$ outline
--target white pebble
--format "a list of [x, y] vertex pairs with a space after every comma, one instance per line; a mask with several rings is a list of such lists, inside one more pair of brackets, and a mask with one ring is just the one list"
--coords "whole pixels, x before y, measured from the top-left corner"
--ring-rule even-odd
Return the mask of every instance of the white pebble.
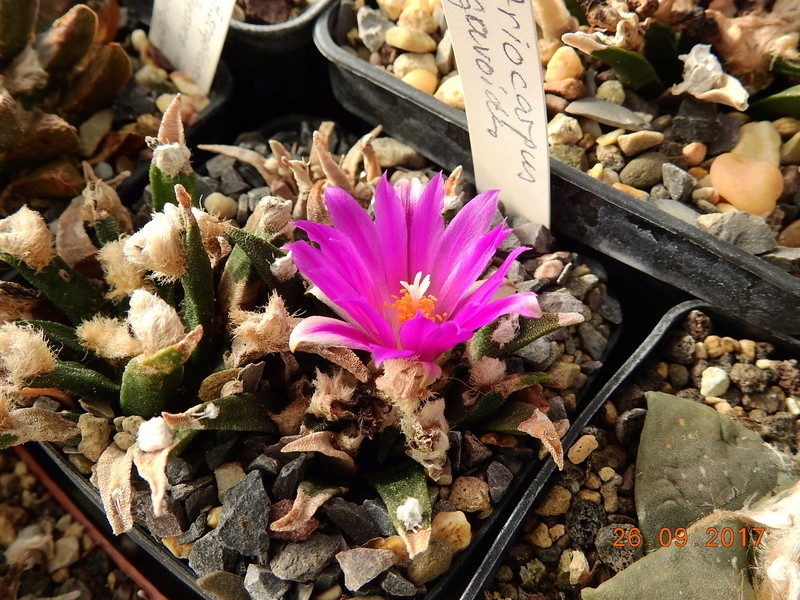
[[728, 389], [730, 382], [727, 372], [721, 368], [712, 366], [705, 369], [702, 373], [700, 391], [701, 395], [706, 396], [714, 396], [718, 397], [723, 395]]

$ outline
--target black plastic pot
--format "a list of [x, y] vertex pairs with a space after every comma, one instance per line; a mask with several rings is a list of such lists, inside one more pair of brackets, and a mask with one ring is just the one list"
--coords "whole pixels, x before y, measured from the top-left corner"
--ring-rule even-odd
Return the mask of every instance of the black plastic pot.
[[[779, 317], [784, 331], [793, 335], [800, 335], [800, 280], [752, 255], [664, 212], [557, 161], [551, 160], [552, 228], [638, 269], [754, 323], [768, 327]], [[465, 113], [443, 103], [345, 51], [335, 39], [337, 8], [333, 6], [317, 23], [314, 33], [315, 44], [330, 62], [329, 70], [334, 94], [344, 107], [368, 122], [383, 125], [386, 132], [415, 148], [430, 159], [451, 169], [460, 164], [471, 172], [471, 154]]]
[[[666, 313], [647, 337], [628, 359], [595, 396], [572, 424], [568, 433], [562, 440], [565, 449], [570, 447], [581, 436], [583, 428], [589, 425], [598, 412], [638, 370], [643, 365], [656, 354], [669, 333], [677, 328], [688, 313], [696, 309], [703, 311], [713, 320], [715, 335], [769, 342], [775, 346], [775, 357], [781, 359], [800, 358], [800, 341], [783, 334], [757, 326], [732, 317], [727, 313], [700, 300], [690, 300], [677, 305]], [[488, 551], [485, 558], [475, 571], [459, 600], [476, 600], [489, 586], [506, 552], [518, 541], [522, 526], [532, 507], [539, 498], [556, 469], [555, 463], [549, 458], [520, 500]]]

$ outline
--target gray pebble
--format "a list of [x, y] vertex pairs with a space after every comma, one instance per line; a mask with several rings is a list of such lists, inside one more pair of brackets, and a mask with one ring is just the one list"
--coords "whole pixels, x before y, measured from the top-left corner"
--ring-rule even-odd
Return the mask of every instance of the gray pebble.
[[620, 105], [605, 100], [594, 98], [583, 98], [572, 102], [566, 107], [565, 111], [570, 114], [588, 117], [600, 123], [633, 131], [648, 128], [648, 123], [641, 117], [631, 110]]
[[218, 571], [232, 570], [235, 565], [237, 556], [236, 552], [225, 547], [220, 543], [217, 529], [213, 530], [196, 541], [193, 546], [189, 556], [189, 567], [199, 576], [203, 576]]
[[696, 185], [696, 179], [690, 174], [684, 170], [668, 162], [662, 165], [662, 174], [664, 185], [668, 191], [671, 198], [676, 201], [687, 202], [691, 199], [691, 195]]
[[280, 579], [273, 574], [267, 566], [253, 564], [249, 564], [244, 580], [244, 587], [252, 600], [281, 600], [293, 584], [291, 582]]
[[617, 173], [624, 168], [626, 161], [622, 152], [617, 145], [605, 145], [607, 146], [598, 145], [595, 150], [596, 156], [599, 163], [603, 164], [604, 167], [614, 170]]
[[651, 187], [660, 182], [662, 177], [662, 166], [669, 160], [663, 153], [657, 152], [649, 152], [641, 155], [630, 161], [620, 172], [620, 181], [624, 184], [643, 190]]
[[244, 480], [229, 490], [224, 498], [223, 507], [217, 528], [220, 541], [227, 547], [247, 556], [259, 556], [265, 554], [269, 546], [268, 526], [269, 520], [270, 501], [259, 471], [251, 471]]
[[215, 179], [221, 180], [225, 172], [233, 170], [236, 161], [234, 158], [222, 155], [218, 155], [206, 161], [205, 165], [206, 169], [211, 177]]
[[567, 515], [566, 522], [566, 528], [571, 540], [580, 547], [585, 548], [592, 544], [598, 531], [605, 523], [606, 513], [602, 506], [590, 501], [577, 498], [572, 504]]
[[733, 212], [700, 215], [697, 220], [701, 228], [718, 238], [730, 243], [747, 252], [757, 254], [768, 252], [776, 247], [775, 239], [771, 229], [762, 217], [739, 211], [731, 211]]
[[602, 562], [617, 572], [622, 570], [643, 556], [644, 552], [644, 544], [635, 545], [626, 543], [615, 545], [615, 542], [621, 537], [618, 529], [622, 528], [626, 533], [622, 539], [628, 540], [627, 532], [636, 526], [632, 524], [626, 523], [615, 523], [602, 527], [598, 532], [595, 539], [595, 545]]
[[289, 543], [272, 558], [270, 565], [272, 572], [281, 579], [300, 582], [315, 580], [329, 564], [340, 547], [339, 541], [333, 537], [316, 532], [307, 540]]

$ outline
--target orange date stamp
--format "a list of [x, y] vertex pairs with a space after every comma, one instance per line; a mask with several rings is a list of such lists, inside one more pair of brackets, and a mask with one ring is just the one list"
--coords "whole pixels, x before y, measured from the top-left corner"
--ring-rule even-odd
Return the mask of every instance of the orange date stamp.
[[[674, 546], [679, 547], [691, 546], [720, 547], [730, 547], [734, 546], [745, 547], [757, 546], [760, 542], [765, 530], [763, 527], [744, 527], [737, 529], [729, 527], [720, 528], [710, 527], [706, 530], [706, 537], [705, 542], [689, 542], [686, 528], [661, 528], [658, 534], [658, 547]], [[628, 529], [618, 527], [613, 529], [614, 541], [612, 545], [616, 547], [638, 547], [644, 545], [644, 541], [640, 529], [635, 527]], [[649, 542], [648, 546], [655, 545]]]

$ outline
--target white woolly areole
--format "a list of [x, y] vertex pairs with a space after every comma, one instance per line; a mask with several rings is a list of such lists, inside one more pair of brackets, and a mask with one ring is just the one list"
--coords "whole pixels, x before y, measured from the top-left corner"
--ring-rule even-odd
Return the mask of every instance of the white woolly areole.
[[128, 296], [135, 290], [144, 285], [146, 270], [134, 264], [127, 259], [124, 253], [125, 238], [104, 244], [97, 252], [97, 258], [100, 263], [104, 273], [104, 277], [110, 288], [107, 297], [113, 300], [124, 298]]
[[51, 372], [55, 367], [55, 358], [42, 333], [31, 327], [22, 326], [15, 323], [7, 323], [0, 326], [0, 386], [9, 386], [15, 391], [24, 386], [31, 378]]
[[152, 163], [162, 171], [171, 177], [175, 177], [182, 173], [187, 173], [191, 171], [190, 162], [190, 152], [187, 147], [176, 142], [171, 144], [159, 145], [154, 149]]
[[128, 321], [135, 336], [141, 342], [145, 353], [151, 354], [170, 346], [181, 340], [186, 332], [178, 314], [173, 307], [157, 296], [139, 288], [131, 296]]
[[76, 329], [76, 334], [83, 346], [91, 350], [102, 357], [114, 360], [134, 356], [140, 353], [142, 349], [141, 342], [131, 335], [124, 320], [98, 315], [87, 321], [82, 322]]
[[396, 517], [403, 525], [407, 531], [412, 531], [422, 527], [422, 510], [419, 500], [413, 497], [407, 497], [405, 501], [396, 509]]
[[140, 230], [125, 240], [123, 252], [126, 259], [138, 267], [153, 271], [156, 277], [166, 280], [174, 280], [185, 275], [187, 268], [185, 250], [181, 235], [184, 226], [180, 210], [175, 204], [166, 204], [162, 212], [153, 214], [150, 221]]
[[270, 265], [270, 270], [273, 275], [280, 282], [285, 282], [292, 278], [297, 272], [297, 268], [291, 256], [291, 251], [287, 255], [276, 259]]
[[25, 263], [29, 267], [38, 271], [51, 263], [54, 254], [53, 247], [53, 237], [41, 215], [23, 205], [17, 212], [5, 218], [0, 220], [0, 253], [4, 253]]
[[139, 444], [140, 449], [145, 452], [155, 452], [169, 447], [174, 442], [174, 433], [162, 417], [155, 417], [141, 424], [139, 428], [137, 440]]

